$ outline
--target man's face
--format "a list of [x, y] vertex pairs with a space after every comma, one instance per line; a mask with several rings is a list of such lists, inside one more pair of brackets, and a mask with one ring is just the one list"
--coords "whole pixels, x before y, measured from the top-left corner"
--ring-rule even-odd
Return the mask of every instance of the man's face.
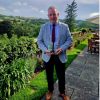
[[58, 11], [55, 9], [49, 9], [48, 11], [48, 15], [50, 22], [55, 23], [57, 22], [59, 15]]

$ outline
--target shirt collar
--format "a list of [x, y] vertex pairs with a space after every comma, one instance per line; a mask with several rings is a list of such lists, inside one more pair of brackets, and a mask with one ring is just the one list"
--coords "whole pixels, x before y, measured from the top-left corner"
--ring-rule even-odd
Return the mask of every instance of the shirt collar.
[[[59, 24], [59, 21], [58, 21], [54, 24], [57, 25]], [[49, 20], [49, 22], [52, 27], [53, 24], [53, 22], [52, 24]]]

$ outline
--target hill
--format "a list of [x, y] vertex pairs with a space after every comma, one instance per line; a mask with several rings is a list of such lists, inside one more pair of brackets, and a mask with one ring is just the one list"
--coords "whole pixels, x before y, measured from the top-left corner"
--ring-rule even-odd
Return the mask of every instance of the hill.
[[77, 23], [77, 27], [82, 28], [90, 28], [96, 30], [94, 29], [99, 29], [99, 25], [93, 23], [87, 22], [89, 21], [77, 20], [76, 23]]
[[[33, 24], [37, 24], [38, 25], [43, 24], [49, 20], [47, 19], [40, 19], [42, 18], [38, 19], [33, 17], [27, 17], [13, 16], [8, 16], [0, 14], [0, 21], [5, 20], [9, 20], [13, 21], [14, 20], [22, 22], [23, 21]], [[79, 29], [86, 28], [90, 28], [94, 30], [97, 29], [99, 29], [99, 25], [91, 23], [90, 22], [81, 20], [77, 20], [76, 23], [76, 24], [78, 28]], [[61, 22], [64, 22], [64, 19], [60, 19]]]

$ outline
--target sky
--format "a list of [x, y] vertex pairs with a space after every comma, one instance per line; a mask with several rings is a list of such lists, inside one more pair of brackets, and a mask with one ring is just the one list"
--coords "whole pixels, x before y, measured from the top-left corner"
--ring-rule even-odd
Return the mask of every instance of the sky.
[[[66, 14], [65, 11], [65, 10], [67, 6], [67, 4], [71, 4], [73, 0], [0, 0], [0, 14], [7, 15], [18, 16], [29, 17], [42, 18], [46, 19], [48, 18], [47, 14], [47, 10], [49, 6], [55, 6], [58, 10], [60, 14], [59, 18], [62, 19], [64, 19]], [[84, 20], [88, 18], [92, 17], [99, 14], [99, 0], [75, 0], [77, 4], [77, 15], [76, 19], [80, 20]]]

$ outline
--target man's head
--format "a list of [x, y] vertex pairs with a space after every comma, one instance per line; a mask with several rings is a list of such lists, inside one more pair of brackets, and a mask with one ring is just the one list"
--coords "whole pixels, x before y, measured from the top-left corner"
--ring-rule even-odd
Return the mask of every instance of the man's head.
[[55, 23], [58, 21], [59, 13], [55, 7], [54, 6], [50, 6], [48, 9], [48, 15], [50, 22]]

